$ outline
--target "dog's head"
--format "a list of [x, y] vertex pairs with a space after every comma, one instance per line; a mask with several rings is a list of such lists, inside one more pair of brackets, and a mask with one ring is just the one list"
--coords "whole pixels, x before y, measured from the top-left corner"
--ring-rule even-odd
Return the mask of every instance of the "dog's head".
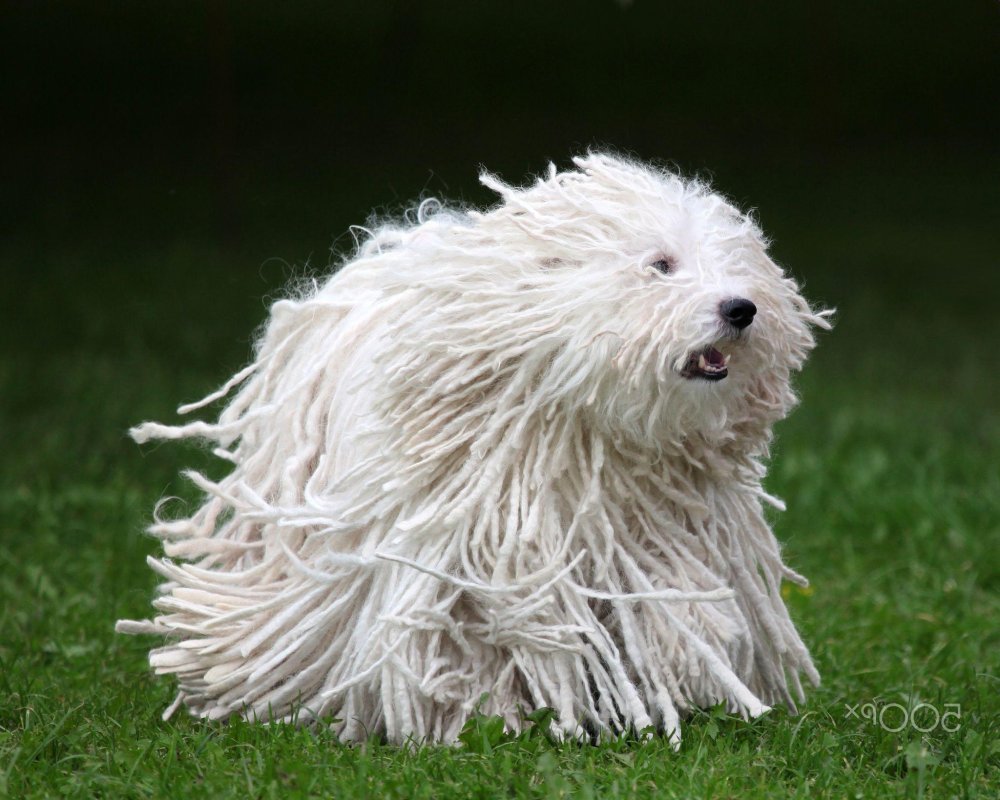
[[552, 369], [564, 372], [567, 389], [575, 384], [570, 376], [588, 373], [577, 394], [606, 426], [646, 439], [667, 436], [680, 439], [693, 432], [726, 436], [734, 426], [756, 422], [768, 425], [786, 412], [794, 399], [788, 387], [790, 373], [800, 368], [813, 343], [812, 326], [828, 327], [825, 312], [815, 313], [800, 294], [797, 286], [767, 255], [767, 242], [755, 222], [703, 183], [607, 155], [591, 155], [575, 160], [578, 171], [555, 172], [524, 191], [514, 191], [486, 175], [483, 179], [503, 195], [505, 204], [481, 218], [481, 224], [498, 229], [537, 264], [535, 276], [525, 275], [525, 291], [551, 295], [552, 314], [563, 318], [564, 346], [552, 361]]
[[445, 342], [449, 356], [489, 353], [505, 386], [518, 366], [533, 375], [528, 384], [542, 406], [592, 415], [596, 424], [614, 436], [635, 441], [682, 442], [694, 433], [712, 440], [766, 437], [771, 423], [785, 414], [794, 401], [788, 382], [813, 345], [812, 326], [828, 327], [826, 312], [813, 312], [794, 283], [767, 255], [767, 242], [753, 220], [703, 183], [613, 156], [594, 154], [574, 160], [578, 169], [561, 172], [552, 167], [547, 176], [526, 189], [515, 189], [484, 173], [482, 181], [501, 195], [503, 203], [486, 212], [435, 217], [406, 232], [404, 252], [422, 252], [423, 269], [408, 266], [400, 284], [436, 290], [437, 341]]

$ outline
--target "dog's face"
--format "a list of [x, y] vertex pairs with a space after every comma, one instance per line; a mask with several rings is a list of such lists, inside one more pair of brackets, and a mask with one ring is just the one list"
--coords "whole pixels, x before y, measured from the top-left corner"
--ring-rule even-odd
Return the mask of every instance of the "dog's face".
[[504, 202], [487, 212], [434, 216], [409, 229], [385, 229], [362, 253], [351, 279], [379, 289], [386, 302], [398, 301], [380, 355], [392, 404], [418, 387], [428, 408], [443, 416], [445, 408], [473, 402], [497, 408], [541, 409], [549, 420], [558, 414], [589, 415], [594, 425], [615, 439], [644, 445], [680, 443], [697, 433], [714, 443], [736, 438], [766, 440], [770, 424], [787, 412], [794, 400], [788, 381], [813, 346], [812, 325], [827, 326], [767, 254], [765, 239], [753, 221], [704, 185], [609, 156], [593, 155], [576, 161], [579, 170], [556, 172], [527, 189], [514, 189], [487, 175], [481, 179], [501, 194]]
[[508, 194], [502, 212], [525, 237], [524, 248], [537, 250], [538, 275], [526, 285], [541, 298], [546, 287], [552, 290], [551, 315], [561, 314], [566, 340], [552, 361], [553, 370], [579, 379], [565, 382], [581, 404], [594, 410], [598, 423], [632, 437], [679, 440], [696, 431], [717, 438], [751, 415], [768, 424], [783, 415], [793, 400], [788, 386], [790, 373], [800, 368], [814, 341], [810, 327], [827, 323], [807, 305], [794, 282], [768, 257], [766, 240], [752, 220], [702, 184], [600, 154], [577, 160], [580, 172], [554, 173], [525, 192]]

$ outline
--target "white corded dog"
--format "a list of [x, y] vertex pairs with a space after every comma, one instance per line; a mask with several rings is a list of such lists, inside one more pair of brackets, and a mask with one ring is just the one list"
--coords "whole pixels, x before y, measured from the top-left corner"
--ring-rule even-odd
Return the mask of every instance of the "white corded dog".
[[815, 684], [819, 676], [782, 603], [780, 582], [805, 580], [784, 565], [761, 505], [782, 505], [761, 488], [772, 427], [796, 402], [789, 381], [814, 344], [811, 327], [830, 327], [767, 255], [766, 242], [754, 222], [701, 183], [609, 155], [593, 154], [521, 191], [483, 174], [502, 202], [487, 212], [446, 211], [427, 200], [414, 223], [385, 224], [324, 284], [275, 306], [253, 363], [185, 414], [238, 390], [217, 421], [170, 427], [148, 422], [131, 431], [136, 441], [197, 437], [210, 440], [234, 468], [217, 484], [196, 472], [187, 474], [207, 495], [193, 517], [153, 524], [167, 557], [149, 562], [164, 577], [152, 622], [120, 621], [118, 631], [166, 637], [149, 658], [156, 673], [176, 675], [180, 690], [166, 717], [182, 704], [201, 718], [329, 719], [345, 741], [382, 733], [391, 741], [454, 740], [485, 692], [481, 711], [520, 726], [520, 710], [551, 706], [563, 735], [580, 736], [657, 726], [676, 743], [683, 713], [722, 702], [747, 717], [802, 698], [801, 674]]

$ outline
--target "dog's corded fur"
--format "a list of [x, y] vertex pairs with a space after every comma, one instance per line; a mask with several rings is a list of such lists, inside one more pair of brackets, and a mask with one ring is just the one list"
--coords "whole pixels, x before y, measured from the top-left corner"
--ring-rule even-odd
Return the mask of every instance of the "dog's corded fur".
[[[565, 736], [658, 726], [676, 742], [684, 711], [719, 703], [750, 717], [802, 698], [801, 674], [815, 684], [819, 677], [781, 599], [780, 582], [805, 580], [784, 565], [761, 505], [781, 505], [761, 488], [773, 423], [795, 404], [789, 381], [814, 344], [811, 326], [829, 327], [767, 255], [765, 239], [752, 220], [700, 183], [608, 155], [593, 154], [521, 191], [483, 174], [502, 202], [486, 212], [448, 212], [425, 202], [415, 223], [380, 226], [344, 268], [305, 296], [276, 303], [253, 363], [187, 413], [240, 389], [215, 423], [143, 424], [131, 432], [136, 441], [198, 437], [212, 441], [233, 470], [219, 482], [187, 473], [206, 494], [205, 504], [189, 519], [154, 522], [167, 557], [149, 562], [164, 577], [152, 622], [119, 622], [119, 631], [160, 635], [168, 641], [149, 655], [155, 672], [177, 676], [179, 704], [201, 717], [330, 718], [342, 739], [359, 740], [379, 731], [396, 743], [410, 738], [453, 741], [477, 704], [519, 727], [519, 710], [551, 706]], [[754, 323], [741, 332], [720, 317], [721, 302], [748, 297], [758, 308]], [[695, 357], [714, 348], [730, 357], [724, 381], [692, 373]]]

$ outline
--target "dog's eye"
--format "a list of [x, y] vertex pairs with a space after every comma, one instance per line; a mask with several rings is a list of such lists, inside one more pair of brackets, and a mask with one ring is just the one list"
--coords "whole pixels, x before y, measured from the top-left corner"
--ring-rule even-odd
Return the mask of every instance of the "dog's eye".
[[669, 274], [674, 270], [675, 264], [673, 260], [668, 258], [660, 258], [650, 263], [650, 266], [662, 274]]

